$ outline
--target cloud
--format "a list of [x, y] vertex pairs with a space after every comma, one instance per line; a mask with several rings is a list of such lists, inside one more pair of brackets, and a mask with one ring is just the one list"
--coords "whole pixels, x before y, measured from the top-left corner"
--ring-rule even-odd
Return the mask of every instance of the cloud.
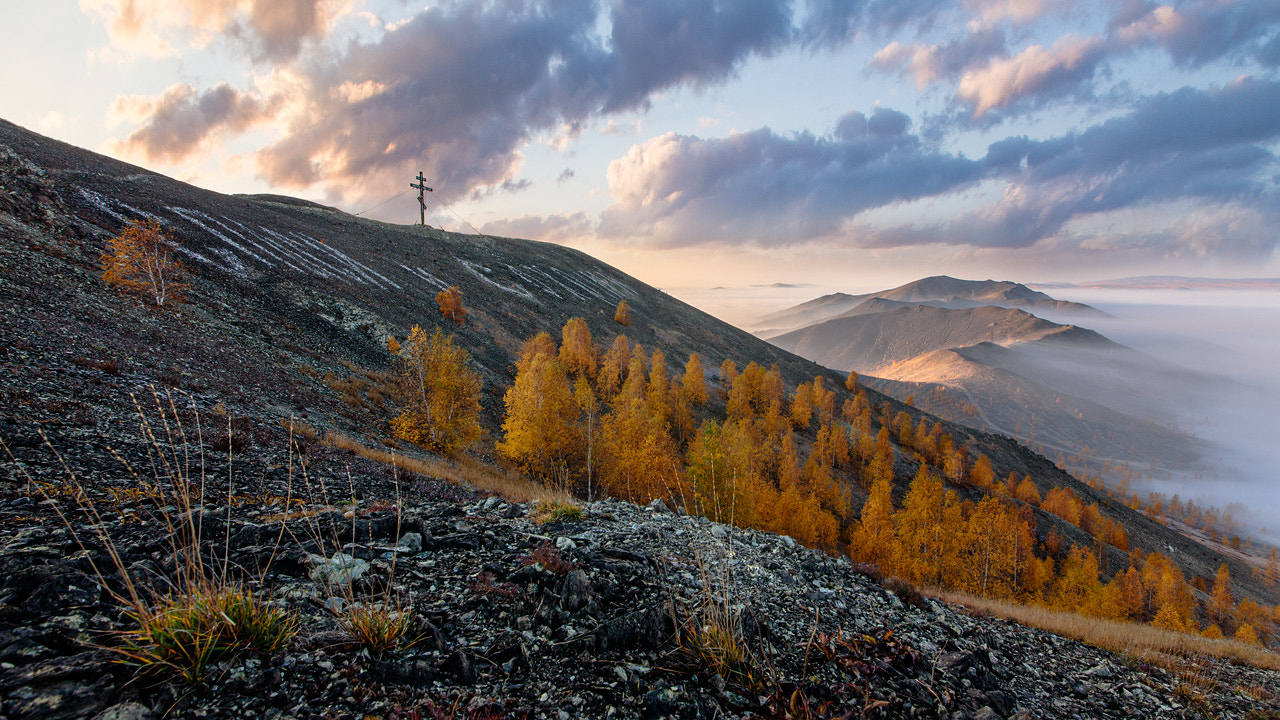
[[1105, 40], [1099, 37], [1081, 38], [1069, 36], [1058, 39], [1050, 50], [1038, 45], [1030, 46], [1014, 57], [993, 60], [984, 67], [966, 72], [960, 79], [956, 92], [957, 98], [969, 106], [974, 117], [981, 117], [991, 110], [1009, 106], [1022, 99], [1060, 94], [1078, 87], [1092, 77], [1095, 69], [1104, 56]]
[[113, 142], [112, 150], [126, 156], [140, 157], [150, 161], [181, 162], [203, 148], [206, 142], [214, 135], [225, 132], [241, 132], [268, 118], [270, 105], [252, 96], [238, 92], [223, 82], [208, 91], [199, 92], [189, 84], [173, 84], [158, 98], [130, 96], [116, 98], [111, 114], [140, 122], [141, 126], [122, 141]]
[[594, 230], [594, 224], [583, 211], [570, 214], [534, 215], [523, 215], [519, 217], [487, 223], [480, 228], [483, 234], [501, 237], [514, 237], [548, 241], [567, 240], [589, 236]]
[[[509, 179], [522, 163], [521, 147], [546, 132], [552, 144], [580, 133], [591, 121], [646, 107], [653, 94], [678, 86], [700, 87], [728, 79], [747, 58], [771, 54], [787, 44], [792, 33], [789, 1], [760, 0], [726, 3], [715, 0], [621, 0], [604, 7], [596, 0], [533, 1], [507, 0], [500, 2], [452, 2], [426, 10], [373, 41], [349, 45], [338, 54], [297, 67], [302, 95], [291, 115], [290, 134], [259, 153], [261, 175], [274, 185], [299, 188], [321, 183], [334, 197], [343, 198], [356, 187], [392, 184], [410, 167], [428, 172], [445, 202]], [[602, 11], [606, 12], [612, 31], [606, 39], [597, 33]], [[376, 92], [342, 92], [341, 88], [375, 88]], [[396, 151], [383, 152], [390, 142]]]
[[833, 134], [820, 138], [806, 132], [783, 137], [766, 128], [718, 139], [706, 139], [669, 133], [631, 148], [628, 155], [609, 164], [608, 183], [614, 202], [602, 216], [600, 234], [620, 240], [640, 240], [661, 245], [756, 243], [762, 245], [789, 245], [832, 235], [848, 220], [864, 210], [946, 192], [979, 179], [982, 169], [978, 162], [925, 149], [917, 136], [908, 133], [909, 120], [903, 113], [879, 107], [869, 116], [853, 111], [842, 118]]
[[556, 179], [557, 184], [562, 184], [574, 178], [576, 174], [572, 168], [565, 168]]
[[990, 27], [1000, 22], [1007, 20], [1020, 24], [1028, 24], [1067, 5], [1063, 0], [961, 0], [961, 4], [974, 15], [973, 25], [977, 27]]
[[833, 48], [842, 46], [862, 34], [879, 35], [891, 33], [910, 25], [918, 31], [925, 31], [931, 28], [936, 19], [953, 4], [947, 0], [809, 0], [805, 4], [808, 12], [798, 29], [799, 38], [806, 46]]
[[153, 57], [180, 54], [175, 44], [191, 42], [204, 47], [220, 37], [230, 39], [246, 49], [255, 60], [279, 62], [296, 57], [306, 41], [324, 37], [335, 19], [346, 11], [346, 0], [80, 0], [81, 9], [104, 19], [113, 48], [131, 54], [139, 54]]
[[604, 108], [606, 112], [644, 107], [654, 89], [686, 83], [698, 87], [731, 77], [740, 63], [751, 55], [768, 56], [788, 45], [792, 33], [790, 3], [773, 0], [735, 0], [729, 3], [710, 0], [625, 0], [614, 4], [611, 16], [611, 69], [607, 99]]
[[[600, 231], [606, 237], [659, 245], [730, 244], [786, 245], [811, 241], [881, 248], [936, 244], [988, 248], [1024, 248], [1050, 241], [1081, 244], [1097, 235], [1081, 228], [1085, 220], [1181, 202], [1190, 217], [1215, 218], [1213, 225], [1187, 222], [1185, 231], [1152, 234], [1148, 241], [1163, 244], [1163, 252], [1183, 256], [1213, 249], [1262, 257], [1280, 244], [1263, 220], [1227, 224], [1231, 207], [1253, 207], [1252, 216], [1280, 221], [1276, 155], [1271, 151], [1280, 135], [1280, 82], [1245, 79], [1209, 91], [1190, 88], [1146, 98], [1127, 113], [1078, 132], [1040, 140], [1015, 135], [991, 144], [985, 157], [976, 161], [930, 149], [911, 129], [907, 116], [881, 107], [869, 115], [847, 113], [830, 136], [779, 136], [766, 128], [711, 141], [670, 133], [636, 146], [609, 166], [608, 181], [614, 202], [603, 215]], [[1004, 189], [1000, 198], [930, 225], [870, 218], [867, 211], [919, 200], [946, 200], [980, 184]]]
[[1265, 62], [1268, 52], [1268, 44], [1274, 44], [1280, 19], [1280, 5], [1272, 0], [1239, 0], [1235, 2], [1220, 2], [1174, 6], [1130, 2], [1112, 23], [1114, 36], [1127, 43], [1138, 45], [1150, 43], [1164, 48], [1177, 64], [1189, 66], [1199, 66], [1222, 57], [1237, 54], [1256, 55]]
[[991, 28], [973, 32], [956, 41], [941, 45], [912, 44], [907, 46], [894, 41], [877, 52], [870, 64], [872, 68], [888, 71], [896, 71], [905, 76], [912, 75], [918, 88], [922, 89], [937, 81], [956, 78], [965, 70], [983, 65], [993, 58], [1005, 54], [1005, 40], [1003, 32]]

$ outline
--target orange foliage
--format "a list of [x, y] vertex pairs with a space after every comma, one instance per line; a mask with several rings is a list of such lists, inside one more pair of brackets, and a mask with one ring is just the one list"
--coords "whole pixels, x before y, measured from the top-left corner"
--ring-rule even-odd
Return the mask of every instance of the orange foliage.
[[463, 305], [462, 294], [459, 286], [452, 286], [437, 293], [436, 299], [441, 315], [445, 318], [455, 323], [460, 324], [464, 322], [468, 311]]
[[616, 308], [614, 319], [615, 322], [624, 327], [630, 327], [632, 320], [628, 302], [624, 299], [619, 302]]
[[173, 242], [163, 234], [159, 224], [151, 220], [133, 222], [110, 240], [111, 248], [100, 259], [104, 266], [103, 279], [107, 284], [119, 287], [126, 291], [140, 295], [161, 308], [168, 302], [183, 302], [189, 286], [184, 280], [187, 274], [186, 268], [172, 253]]

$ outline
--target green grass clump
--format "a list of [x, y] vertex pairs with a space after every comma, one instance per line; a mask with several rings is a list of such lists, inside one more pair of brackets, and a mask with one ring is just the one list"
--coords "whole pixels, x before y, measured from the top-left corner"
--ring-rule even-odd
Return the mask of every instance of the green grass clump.
[[535, 505], [534, 518], [538, 524], [579, 520], [583, 517], [582, 507], [572, 501], [550, 500], [537, 500]]
[[210, 583], [158, 598], [152, 607], [138, 608], [128, 614], [138, 623], [138, 629], [126, 632], [126, 643], [120, 650], [126, 662], [144, 669], [171, 670], [193, 685], [203, 681], [212, 665], [247, 650], [270, 654], [285, 647], [297, 632], [297, 619], [285, 611], [267, 606], [241, 586]]
[[345, 611], [342, 621], [343, 626], [351, 636], [375, 654], [395, 650], [410, 644], [406, 642], [413, 624], [412, 614], [403, 608], [392, 608], [384, 603], [352, 603]]

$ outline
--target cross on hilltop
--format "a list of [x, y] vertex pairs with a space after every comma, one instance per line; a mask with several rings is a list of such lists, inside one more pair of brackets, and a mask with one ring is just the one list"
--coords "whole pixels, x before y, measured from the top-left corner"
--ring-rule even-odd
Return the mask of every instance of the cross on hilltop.
[[420, 216], [420, 225], [425, 226], [425, 192], [433, 192], [432, 188], [425, 185], [425, 177], [420, 170], [417, 176], [418, 183], [415, 184], [411, 183], [411, 187], [419, 190]]

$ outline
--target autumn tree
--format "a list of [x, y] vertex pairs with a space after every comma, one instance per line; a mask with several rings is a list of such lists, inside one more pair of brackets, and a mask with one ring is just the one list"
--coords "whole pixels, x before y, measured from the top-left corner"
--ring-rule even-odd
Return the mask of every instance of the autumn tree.
[[396, 339], [394, 335], [388, 337], [387, 342], [387, 348], [390, 353], [394, 355], [399, 354], [401, 346], [397, 339]]
[[599, 351], [592, 338], [589, 327], [583, 318], [575, 317], [566, 322], [562, 330], [562, 339], [559, 352], [559, 361], [565, 371], [573, 378], [586, 378], [590, 381], [596, 377]]
[[859, 377], [857, 371], [850, 371], [845, 381], [845, 386], [848, 391], [852, 393], [858, 391], [859, 385]]
[[701, 357], [698, 353], [692, 353], [687, 362], [681, 383], [682, 393], [693, 405], [704, 405], [708, 400], [708, 394]]
[[185, 267], [173, 254], [174, 242], [166, 237], [156, 221], [146, 220], [132, 222], [110, 241], [110, 250], [100, 257], [104, 268], [103, 279], [106, 283], [138, 295], [160, 307], [169, 302], [182, 302], [189, 287], [185, 280], [188, 273]]
[[954, 492], [944, 489], [942, 480], [922, 466], [910, 486], [901, 509], [894, 517], [897, 539], [902, 549], [900, 570], [906, 578], [917, 584], [942, 585], [944, 578], [957, 576], [959, 560], [959, 535], [962, 529], [961, 508]]
[[891, 495], [891, 480], [879, 479], [872, 485], [871, 490], [863, 506], [860, 518], [853, 532], [851, 546], [854, 557], [862, 561], [877, 564], [884, 572], [893, 572], [895, 534], [893, 522], [893, 507]]
[[460, 324], [464, 322], [468, 311], [463, 304], [462, 293], [459, 287], [455, 285], [440, 291], [435, 297], [441, 314], [445, 318], [455, 323]]
[[454, 345], [452, 336], [445, 337], [438, 328], [430, 337], [416, 324], [412, 329], [398, 356], [398, 397], [403, 411], [390, 423], [396, 437], [445, 454], [457, 454], [479, 440], [483, 432], [479, 421], [481, 378], [470, 366], [470, 356], [465, 350]]
[[674, 389], [671, 416], [671, 424], [682, 442], [688, 441], [694, 433], [695, 417], [694, 407], [704, 405], [709, 399], [700, 355], [694, 352], [687, 362], [679, 385]]
[[797, 387], [792, 397], [790, 408], [790, 417], [795, 429], [803, 431], [807, 430], [810, 426], [813, 413], [812, 396], [812, 386], [808, 383], [801, 383]]
[[619, 391], [627, 373], [628, 362], [632, 352], [630, 344], [625, 335], [618, 335], [602, 358], [596, 378], [596, 386], [599, 397], [605, 401], [611, 401]]
[[619, 302], [616, 308], [614, 319], [615, 322], [624, 327], [630, 327], [632, 320], [628, 302], [624, 299]]
[[595, 488], [594, 483], [595, 451], [596, 439], [599, 433], [598, 426], [598, 416], [600, 409], [598, 399], [585, 378], [578, 378], [574, 385], [574, 399], [581, 413], [579, 426], [586, 450], [585, 465], [586, 494], [589, 501], [594, 499]]
[[1218, 568], [1212, 588], [1208, 610], [1210, 615], [1221, 625], [1230, 616], [1235, 606], [1230, 587], [1231, 581], [1228, 566], [1224, 563]]
[[570, 480], [571, 469], [581, 444], [575, 425], [579, 414], [572, 386], [555, 354], [537, 352], [519, 370], [513, 384], [504, 397], [506, 415], [503, 425], [504, 436], [496, 448], [500, 454], [516, 463], [525, 472], [548, 483], [566, 486]]

